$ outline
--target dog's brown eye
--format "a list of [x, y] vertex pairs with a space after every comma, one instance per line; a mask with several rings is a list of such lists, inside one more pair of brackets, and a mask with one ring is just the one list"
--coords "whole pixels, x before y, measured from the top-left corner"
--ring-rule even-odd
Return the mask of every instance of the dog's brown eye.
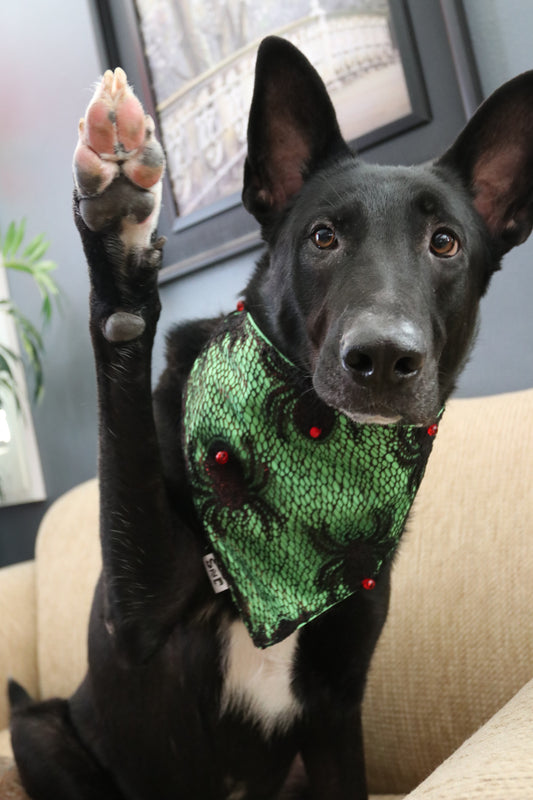
[[325, 249], [333, 247], [337, 242], [335, 232], [331, 227], [317, 227], [312, 234], [312, 240], [317, 247], [321, 249]]
[[453, 232], [447, 229], [439, 229], [432, 235], [430, 246], [431, 252], [438, 257], [449, 258], [454, 256], [459, 252], [460, 246], [459, 240]]

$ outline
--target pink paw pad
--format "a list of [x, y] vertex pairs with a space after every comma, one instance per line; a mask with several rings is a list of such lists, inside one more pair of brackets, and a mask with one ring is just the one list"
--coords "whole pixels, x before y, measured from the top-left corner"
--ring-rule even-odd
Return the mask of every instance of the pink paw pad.
[[86, 111], [85, 119], [80, 122], [78, 143], [74, 157], [74, 172], [78, 188], [82, 196], [94, 196], [102, 193], [119, 174], [123, 173], [136, 185], [142, 189], [150, 189], [158, 183], [164, 170], [164, 157], [162, 149], [154, 136], [154, 124], [150, 117], [145, 116], [141, 103], [135, 96], [122, 69], [118, 67], [114, 73], [109, 70], [105, 73]]

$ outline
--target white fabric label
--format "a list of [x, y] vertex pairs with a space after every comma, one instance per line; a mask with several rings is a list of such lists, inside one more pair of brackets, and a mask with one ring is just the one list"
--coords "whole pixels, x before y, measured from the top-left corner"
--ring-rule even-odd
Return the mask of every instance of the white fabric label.
[[212, 585], [214, 592], [218, 594], [229, 589], [229, 586], [222, 574], [220, 570], [213, 552], [203, 557], [204, 566]]

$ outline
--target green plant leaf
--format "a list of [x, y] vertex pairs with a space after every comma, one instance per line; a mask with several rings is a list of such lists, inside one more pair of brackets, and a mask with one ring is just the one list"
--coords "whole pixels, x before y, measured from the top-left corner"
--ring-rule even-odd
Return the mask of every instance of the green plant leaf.
[[0, 373], [0, 394], [2, 393], [2, 389], [14, 399], [17, 410], [22, 413], [22, 406], [21, 399], [16, 382], [11, 378], [4, 373]]
[[0, 372], [5, 371], [9, 372], [11, 375], [11, 370], [8, 362], [16, 363], [21, 361], [20, 356], [12, 350], [6, 346], [0, 343]]
[[33, 238], [26, 247], [23, 252], [22, 257], [28, 260], [32, 258], [33, 254], [41, 244], [44, 239], [44, 233], [40, 233]]
[[44, 347], [42, 336], [32, 322], [25, 317], [18, 309], [13, 303], [7, 311], [7, 313], [14, 318], [20, 340], [27, 357], [29, 366], [33, 374], [34, 386], [33, 396], [36, 401], [42, 396], [44, 381], [42, 358], [44, 351]]
[[19, 260], [13, 259], [6, 259], [4, 262], [4, 266], [8, 269], [12, 269], [18, 271], [25, 272], [33, 276], [34, 274], [34, 270], [31, 266], [24, 262]]
[[12, 371], [9, 363], [5, 357], [3, 356], [1, 352], [0, 353], [0, 373], [5, 372], [8, 376], [13, 377]]
[[[10, 395], [14, 397], [17, 409], [20, 411], [22, 409], [21, 400], [15, 375], [14, 375], [10, 364], [0, 351], [0, 390], [2, 386], [9, 391]], [[10, 358], [14, 361], [20, 361], [20, 358], [14, 353], [7, 348], [3, 347], [1, 349], [8, 353]]]
[[41, 314], [45, 322], [45, 323], [49, 323], [51, 319], [52, 313], [52, 304], [49, 296], [48, 295], [44, 297], [41, 308]]
[[49, 242], [44, 239], [44, 234], [39, 234], [30, 244], [23, 253], [23, 258], [25, 258], [32, 264], [38, 261], [46, 252], [49, 246]]
[[3, 252], [4, 256], [8, 256], [12, 251], [13, 244], [16, 240], [17, 236], [17, 228], [15, 222], [12, 221], [9, 225], [6, 234], [4, 241], [3, 248]]
[[26, 225], [26, 221], [27, 220], [23, 219], [15, 233], [12, 245], [12, 252], [15, 253], [17, 252], [21, 245], [25, 234]]
[[[39, 271], [45, 272], [49, 272], [57, 269], [57, 263], [51, 260], [41, 260], [38, 265]], [[55, 291], [58, 291], [57, 286]]]

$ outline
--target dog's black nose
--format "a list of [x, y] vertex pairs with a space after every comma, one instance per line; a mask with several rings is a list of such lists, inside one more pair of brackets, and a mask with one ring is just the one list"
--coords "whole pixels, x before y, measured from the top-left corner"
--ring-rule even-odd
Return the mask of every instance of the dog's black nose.
[[343, 367], [359, 385], [383, 391], [416, 378], [423, 366], [426, 358], [423, 333], [410, 323], [403, 321], [394, 331], [389, 324], [379, 330], [379, 326], [372, 325], [373, 330], [357, 327], [342, 338], [340, 356]]

